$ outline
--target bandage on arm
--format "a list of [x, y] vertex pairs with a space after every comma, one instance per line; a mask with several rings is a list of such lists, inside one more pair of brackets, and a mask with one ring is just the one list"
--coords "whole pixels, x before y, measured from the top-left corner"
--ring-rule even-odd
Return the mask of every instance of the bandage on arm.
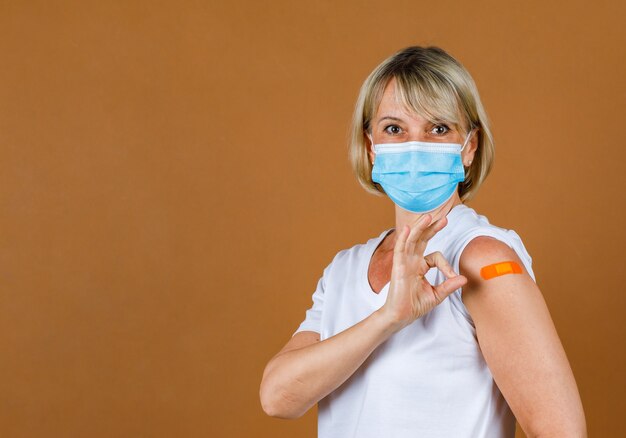
[[488, 280], [500, 276], [508, 274], [520, 274], [523, 272], [522, 269], [518, 263], [514, 261], [505, 261], [485, 266], [480, 270], [480, 274], [483, 279]]

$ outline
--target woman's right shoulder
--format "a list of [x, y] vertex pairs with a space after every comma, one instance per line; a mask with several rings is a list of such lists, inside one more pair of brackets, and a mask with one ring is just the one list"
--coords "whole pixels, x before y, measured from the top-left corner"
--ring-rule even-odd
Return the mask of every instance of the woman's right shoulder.
[[345, 268], [347, 264], [351, 265], [355, 263], [360, 263], [369, 256], [370, 257], [376, 247], [382, 239], [390, 230], [387, 230], [379, 235], [368, 239], [360, 243], [354, 244], [353, 246], [342, 249], [337, 252], [330, 263], [327, 268], [338, 266]]

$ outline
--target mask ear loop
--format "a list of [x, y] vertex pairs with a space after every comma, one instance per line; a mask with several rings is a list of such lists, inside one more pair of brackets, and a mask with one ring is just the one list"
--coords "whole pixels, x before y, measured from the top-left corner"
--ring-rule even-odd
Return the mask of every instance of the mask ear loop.
[[[371, 133], [367, 133], [366, 135], [369, 140], [371, 145], [371, 149], [374, 153], [376, 156], [374, 149], [375, 144], [374, 143], [373, 138], [373, 134]], [[371, 161], [371, 164], [374, 165], [374, 161]]]
[[472, 129], [471, 129], [467, 135], [463, 145], [460, 151], [462, 152], [465, 147], [467, 144], [469, 140], [473, 134], [475, 130], [474, 128]]

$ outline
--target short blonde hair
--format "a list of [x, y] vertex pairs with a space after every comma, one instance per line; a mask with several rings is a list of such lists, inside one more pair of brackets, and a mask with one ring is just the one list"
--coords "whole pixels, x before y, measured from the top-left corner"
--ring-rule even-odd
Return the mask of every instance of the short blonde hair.
[[368, 192], [380, 195], [385, 193], [381, 186], [371, 180], [372, 165], [369, 159], [367, 134], [371, 132], [371, 122], [377, 110], [386, 87], [392, 79], [396, 80], [396, 91], [401, 102], [410, 110], [431, 121], [439, 123], [443, 121], [456, 125], [458, 131], [467, 133], [472, 129], [477, 130], [478, 146], [472, 163], [466, 171], [465, 181], [459, 184], [458, 190], [461, 201], [466, 201], [473, 197], [491, 169], [495, 153], [495, 146], [486, 113], [483, 107], [474, 81], [465, 68], [456, 60], [443, 50], [437, 47], [424, 47], [414, 46], [403, 49], [381, 63], [369, 76], [362, 85], [355, 107], [353, 118], [349, 148], [350, 160], [359, 182]]

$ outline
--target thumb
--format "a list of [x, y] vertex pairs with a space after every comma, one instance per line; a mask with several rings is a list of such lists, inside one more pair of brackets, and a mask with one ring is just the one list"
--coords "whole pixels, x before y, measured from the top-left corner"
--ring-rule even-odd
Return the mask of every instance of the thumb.
[[461, 275], [456, 276], [448, 279], [434, 288], [438, 301], [441, 302], [452, 293], [466, 284], [468, 280], [465, 276]]

